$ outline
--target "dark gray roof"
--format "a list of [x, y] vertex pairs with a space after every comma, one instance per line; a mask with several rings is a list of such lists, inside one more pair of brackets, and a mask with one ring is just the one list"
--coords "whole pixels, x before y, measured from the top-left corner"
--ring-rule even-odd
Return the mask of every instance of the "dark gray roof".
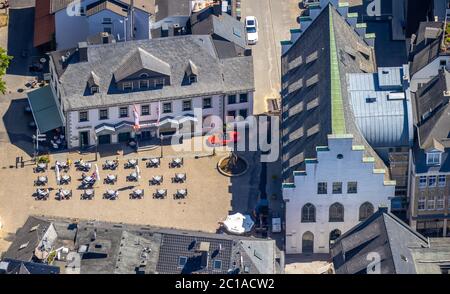
[[[43, 222], [54, 227], [57, 233], [57, 238], [48, 250], [54, 250], [63, 246], [81, 254], [81, 273], [111, 274], [160, 273], [248, 273], [252, 274], [265, 273], [278, 273], [282, 271], [276, 260], [282, 254], [277, 250], [275, 240], [264, 240], [247, 237], [158, 228], [146, 226], [108, 223], [104, 222], [77, 220], [76, 224], [71, 219], [55, 218], [48, 220], [43, 217], [30, 217], [25, 225], [18, 233], [8, 252], [14, 252], [22, 242], [34, 241], [33, 236], [27, 234], [29, 227]], [[208, 266], [200, 269], [201, 261], [201, 255], [199, 249], [201, 242], [208, 242]], [[185, 266], [179, 266], [180, 257], [187, 257], [187, 262]], [[30, 259], [29, 254], [19, 259], [25, 261]], [[65, 262], [55, 261], [61, 267], [65, 266]], [[214, 264], [220, 262], [220, 268], [214, 269]], [[12, 258], [8, 254], [4, 257]]]
[[418, 128], [418, 134], [419, 144], [421, 148], [426, 149], [432, 148], [435, 139], [446, 148], [450, 148], [450, 139], [449, 137], [450, 129], [450, 74], [447, 70], [442, 69], [437, 76], [417, 90], [414, 96], [415, 104], [415, 118]]
[[66, 9], [69, 4], [75, 2], [72, 0], [51, 0], [50, 12], [53, 13], [54, 13], [60, 10], [65, 9]]
[[166, 17], [177, 16], [191, 16], [191, 0], [155, 0], [155, 4], [157, 8], [156, 15], [156, 22], [165, 19]]
[[387, 209], [381, 208], [369, 218], [348, 231], [336, 240], [335, 244], [331, 247], [330, 251], [333, 261], [336, 273], [341, 274], [356, 274], [367, 273], [368, 266], [372, 261], [374, 254], [378, 254], [381, 261], [380, 268], [381, 274], [412, 274], [416, 273], [415, 267], [410, 248], [415, 247], [428, 246], [427, 239], [415, 231], [391, 213], [387, 213]]
[[[413, 94], [414, 102], [414, 112], [418, 139], [413, 150], [416, 173], [424, 173], [432, 171], [437, 172], [450, 172], [450, 92], [450, 73], [444, 69], [439, 71], [438, 75], [420, 88]], [[443, 151], [440, 165], [427, 165], [426, 158], [426, 152], [433, 149]]]
[[34, 274], [32, 275], [39, 274], [60, 274], [60, 267], [50, 266], [46, 264], [31, 262], [24, 262], [24, 261], [5, 258], [0, 263], [0, 274], [4, 273], [5, 274]]
[[[103, 106], [144, 102], [160, 99], [176, 99], [182, 97], [207, 96], [217, 94], [254, 91], [253, 61], [251, 56], [246, 56], [223, 59], [218, 57], [212, 41], [211, 36], [195, 35], [188, 35], [148, 40], [134, 41], [111, 44], [88, 46], [88, 62], [79, 62], [79, 55], [76, 49], [55, 52], [51, 53], [52, 61], [55, 65], [61, 83], [62, 93], [62, 100], [65, 110], [92, 108]], [[161, 89], [155, 89], [125, 93], [117, 88], [112, 76], [117, 72], [122, 65], [130, 61], [131, 56], [136, 56], [136, 52], [147, 52], [138, 55], [152, 56], [151, 60], [159, 60], [157, 69], [167, 73], [167, 67], [160, 65], [165, 63], [170, 66], [170, 77], [171, 85], [165, 86]], [[86, 95], [85, 88], [79, 85], [86, 85], [92, 70], [101, 78], [100, 85], [100, 92], [94, 95]], [[198, 77], [197, 82], [187, 86], [182, 85], [186, 68], [190, 60], [198, 67]], [[62, 64], [61, 57], [68, 51], [66, 61]]]
[[[364, 145], [367, 153], [376, 159], [377, 168], [384, 168], [384, 164], [365, 140], [356, 124], [347, 89], [348, 83], [346, 76], [349, 73], [376, 72], [376, 65], [373, 47], [369, 47], [339, 13], [333, 5], [329, 4], [329, 8], [323, 9], [321, 13], [282, 57], [282, 104], [283, 108], [282, 121], [283, 180], [291, 180], [293, 171], [304, 169], [304, 160], [310, 158], [316, 158], [316, 146], [328, 146], [328, 135], [333, 133], [333, 121], [332, 117], [333, 105], [332, 100], [336, 97], [342, 101], [342, 110], [337, 109], [337, 113], [342, 112], [343, 120], [342, 124], [336, 123], [345, 132], [354, 136], [354, 145]], [[340, 92], [332, 92], [332, 82], [331, 71], [340, 79]], [[331, 48], [334, 47], [333, 40], [335, 44], [337, 64], [331, 64]], [[296, 132], [300, 133], [300, 137], [290, 141], [289, 135]], [[355, 48], [352, 51], [345, 48]], [[308, 87], [308, 82], [314, 84]]]
[[35, 250], [51, 223], [50, 221], [44, 219], [33, 217], [29, 217], [24, 225], [16, 232], [16, 236], [14, 241], [5, 253], [4, 252], [3, 258], [7, 258], [12, 259], [26, 261], [31, 261], [34, 255]]
[[[246, 48], [246, 37], [245, 28], [244, 24], [228, 14], [224, 13], [219, 16], [215, 15], [211, 13], [205, 17], [205, 11], [201, 11], [193, 14], [191, 17], [192, 34], [199, 35], [206, 35], [208, 34], [215, 35], [239, 46], [242, 48]], [[206, 12], [210, 10], [207, 9]]]
[[[416, 40], [414, 49], [412, 53], [411, 52], [412, 60], [410, 66], [410, 75], [413, 76], [417, 72], [423, 68], [439, 56], [441, 43], [443, 22], [422, 22], [419, 27]], [[435, 37], [429, 34], [431, 28], [431, 32], [438, 30], [440, 30], [440, 34]]]

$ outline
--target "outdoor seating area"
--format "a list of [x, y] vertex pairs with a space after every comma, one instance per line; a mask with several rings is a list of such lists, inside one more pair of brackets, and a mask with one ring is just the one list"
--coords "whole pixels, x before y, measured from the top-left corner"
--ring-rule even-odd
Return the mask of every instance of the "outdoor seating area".
[[[73, 194], [72, 189], [68, 189], [72, 182], [72, 176], [76, 177], [78, 183], [74, 189], [80, 191], [79, 196], [81, 200], [93, 200], [95, 195], [95, 191], [101, 189], [102, 185], [109, 186], [102, 192], [103, 196], [102, 199], [111, 200], [117, 200], [121, 191], [130, 190], [129, 195], [129, 199], [138, 200], [144, 198], [146, 186], [141, 186], [141, 183], [148, 183], [148, 188], [155, 186], [159, 187], [150, 192], [153, 193], [153, 199], [165, 199], [169, 193], [167, 188], [164, 185], [164, 175], [160, 172], [151, 175], [147, 181], [142, 181], [142, 174], [139, 165], [140, 161], [145, 162], [145, 167], [152, 168], [156, 171], [161, 168], [161, 158], [149, 158], [135, 159], [133, 158], [124, 160], [123, 171], [120, 169], [119, 160], [105, 160], [102, 165], [103, 171], [115, 171], [116, 173], [108, 173], [101, 177], [97, 163], [89, 162], [80, 159], [74, 162], [75, 170], [71, 172], [72, 161], [56, 161], [53, 168], [49, 168], [49, 163], [38, 163], [33, 170], [37, 173], [49, 173], [54, 170], [56, 181], [56, 187], [49, 187], [49, 178], [52, 174], [46, 175], [38, 175], [33, 185], [41, 187], [33, 194], [36, 200], [45, 200], [49, 199], [51, 191], [55, 191], [54, 198], [59, 201], [72, 199]], [[178, 185], [172, 192], [173, 199], [186, 199], [188, 193], [186, 188], [180, 185], [186, 183], [187, 176], [185, 172], [180, 172], [173, 174], [169, 183]], [[184, 159], [176, 157], [168, 159], [169, 169], [176, 168], [182, 168], [184, 165]], [[124, 181], [133, 185], [119, 187], [118, 183]]]

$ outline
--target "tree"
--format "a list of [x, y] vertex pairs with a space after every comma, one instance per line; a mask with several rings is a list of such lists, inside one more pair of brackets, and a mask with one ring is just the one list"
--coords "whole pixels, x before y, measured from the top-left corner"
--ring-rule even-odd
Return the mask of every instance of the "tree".
[[2, 77], [6, 74], [7, 69], [9, 66], [10, 62], [13, 57], [12, 56], [8, 56], [6, 51], [5, 49], [0, 47], [0, 92], [3, 94], [5, 94], [6, 90], [6, 83], [3, 81]]

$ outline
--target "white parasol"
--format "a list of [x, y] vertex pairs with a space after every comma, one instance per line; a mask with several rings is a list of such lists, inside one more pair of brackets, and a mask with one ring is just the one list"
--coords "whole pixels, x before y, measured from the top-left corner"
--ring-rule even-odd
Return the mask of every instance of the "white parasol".
[[254, 225], [254, 221], [252, 219], [250, 215], [244, 215], [240, 213], [235, 213], [237, 214], [229, 215], [227, 218], [223, 223], [226, 230], [231, 233], [236, 234], [243, 234], [247, 232], [251, 231]]
[[58, 186], [60, 183], [61, 178], [60, 175], [60, 171], [59, 166], [58, 164], [55, 165], [56, 181]]
[[136, 166], [135, 171], [136, 169], [136, 171], [138, 181], [141, 177], [140, 169], [139, 166]]
[[95, 164], [95, 168], [96, 178], [97, 181], [100, 181], [99, 169], [97, 164]]

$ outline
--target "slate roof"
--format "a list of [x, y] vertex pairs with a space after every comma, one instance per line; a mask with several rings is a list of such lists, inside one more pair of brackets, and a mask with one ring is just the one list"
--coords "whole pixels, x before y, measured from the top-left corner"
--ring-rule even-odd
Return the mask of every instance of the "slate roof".
[[[215, 34], [216, 35], [243, 48], [247, 48], [246, 39], [245, 25], [233, 17], [225, 13], [218, 16], [209, 11], [213, 9], [211, 7], [206, 9], [207, 11], [203, 10], [197, 13], [194, 13], [191, 17], [192, 34], [199, 35]], [[205, 15], [205, 12], [210, 12], [209, 13]]]
[[66, 9], [69, 4], [73, 2], [73, 0], [51, 0], [50, 12], [53, 13], [55, 13], [59, 11], [59, 10]]
[[87, 6], [86, 12], [86, 16], [91, 16], [103, 11], [104, 10], [108, 10], [117, 14], [121, 16], [126, 17], [128, 14], [128, 9], [127, 5], [122, 5], [117, 2], [113, 1], [106, 0], [102, 1], [99, 1]]
[[50, 266], [46, 264], [31, 262], [26, 262], [18, 260], [10, 259], [7, 258], [0, 261], [0, 274], [4, 273], [5, 274], [34, 274], [32, 275], [41, 274], [60, 274], [60, 267]]
[[330, 251], [336, 273], [339, 274], [363, 274], [367, 273], [367, 268], [373, 259], [370, 255], [378, 254], [381, 260], [380, 267], [381, 274], [415, 274], [416, 270], [412, 254], [410, 248], [415, 247], [427, 247], [428, 243], [427, 239], [415, 231], [402, 221], [392, 214], [387, 212], [387, 209], [381, 208], [369, 218], [348, 231], [336, 240]]
[[[88, 46], [88, 62], [79, 62], [79, 56], [76, 49], [52, 52], [51, 57], [61, 82], [62, 94], [62, 101], [65, 110], [73, 110], [125, 104], [145, 102], [157, 100], [177, 99], [183, 97], [210, 96], [218, 94], [254, 91], [253, 61], [251, 56], [247, 56], [223, 59], [218, 57], [210, 36], [198, 35], [188, 35], [148, 40], [132, 41], [119, 43]], [[171, 85], [165, 86], [161, 89], [155, 89], [125, 93], [117, 88], [113, 80], [113, 76], [125, 62], [135, 55], [138, 48], [147, 53], [141, 55], [154, 56], [153, 60], [160, 59], [158, 67], [163, 63], [167, 63], [170, 67], [170, 75]], [[100, 87], [100, 92], [94, 95], [85, 96], [85, 88], [78, 85], [85, 85], [92, 70], [101, 78]], [[188, 86], [182, 86], [186, 68], [190, 60], [198, 67], [198, 78], [196, 83]], [[67, 52], [69, 57], [66, 62], [62, 63], [61, 58]], [[168, 71], [166, 66], [164, 72]]]
[[[133, 0], [134, 2], [134, 7], [138, 9], [142, 10], [151, 14], [154, 14], [155, 6], [155, 0]], [[52, 14], [57, 12], [63, 9], [66, 9], [70, 3], [74, 2], [74, 0], [50, 0], [51, 2], [50, 11]], [[113, 2], [119, 3], [123, 3], [129, 5], [130, 5], [131, 1], [132, 0], [119, 0]], [[95, 5], [99, 5], [97, 4], [107, 1], [105, 0], [100, 0], [97, 2], [92, 4]], [[163, 1], [168, 1], [166, 0], [160, 0]]]
[[138, 47], [138, 48], [134, 50], [133, 54], [126, 59], [121, 63], [119, 67], [113, 74], [116, 82], [120, 81], [139, 71], [144, 69], [158, 73], [169, 76], [171, 75], [171, 69], [169, 64], [156, 57], [143, 49]]
[[[414, 156], [414, 161], [417, 173], [425, 173], [430, 171], [441, 172], [450, 172], [450, 92], [450, 73], [444, 69], [439, 71], [438, 75], [420, 88], [413, 94], [414, 102], [414, 113], [418, 140], [413, 150]], [[433, 149], [441, 149], [444, 148], [441, 158], [441, 165], [430, 166], [426, 164], [426, 151]]]
[[442, 269], [446, 269], [448, 271], [450, 268], [450, 238], [430, 238], [429, 243], [430, 244], [429, 248], [425, 248], [421, 247], [411, 248], [412, 253], [416, 268], [417, 274], [443, 274]]
[[[348, 85], [346, 74], [351, 73], [376, 72], [376, 66], [374, 50], [366, 44], [340, 14], [333, 5], [329, 4], [290, 48], [282, 57], [282, 103], [283, 107], [282, 126], [283, 180], [291, 180], [293, 171], [304, 169], [304, 160], [308, 158], [316, 158], [316, 146], [327, 146], [328, 134], [353, 134], [355, 145], [364, 145], [368, 155], [377, 159], [376, 164], [377, 168], [386, 168], [382, 162], [361, 134], [356, 124], [347, 89]], [[301, 137], [290, 142], [289, 135], [294, 132], [301, 132]], [[313, 135], [308, 135], [307, 130], [312, 130]], [[314, 84], [308, 87], [308, 81]], [[294, 163], [290, 164], [291, 159], [295, 159]], [[350, 50], [345, 48], [355, 48]]]
[[[58, 235], [50, 251], [63, 246], [81, 254], [81, 273], [112, 274], [130, 274], [143, 273], [147, 274], [164, 273], [178, 274], [183, 273], [247, 273], [252, 274], [265, 273], [269, 274], [283, 272], [276, 260], [282, 253], [278, 251], [274, 240], [265, 240], [248, 237], [159, 228], [146, 226], [108, 223], [104, 222], [78, 220], [74, 223], [71, 219], [55, 218], [49, 221], [43, 217], [30, 217], [24, 226], [17, 234], [8, 252], [15, 253], [15, 249], [23, 242], [34, 241], [33, 236], [27, 233], [30, 227], [43, 222], [53, 225]], [[198, 250], [202, 242], [208, 242], [208, 264], [207, 268], [201, 268], [201, 255]], [[180, 257], [187, 257], [187, 263], [183, 266], [179, 265]], [[56, 260], [54, 264], [64, 268], [65, 263]], [[213, 268], [220, 261], [220, 268]], [[11, 258], [11, 254], [6, 254], [5, 258]], [[28, 259], [28, 254], [22, 256]]]
[[157, 22], [166, 18], [170, 16], [191, 16], [191, 0], [155, 0], [155, 4], [157, 8], [155, 21]]
[[[412, 58], [410, 66], [410, 75], [412, 76], [431, 62], [439, 56], [443, 29], [442, 31], [443, 23], [441, 22], [421, 22], [416, 36], [417, 36], [414, 49], [411, 54]], [[441, 34], [434, 38], [427, 38], [427, 28], [440, 29]]]

